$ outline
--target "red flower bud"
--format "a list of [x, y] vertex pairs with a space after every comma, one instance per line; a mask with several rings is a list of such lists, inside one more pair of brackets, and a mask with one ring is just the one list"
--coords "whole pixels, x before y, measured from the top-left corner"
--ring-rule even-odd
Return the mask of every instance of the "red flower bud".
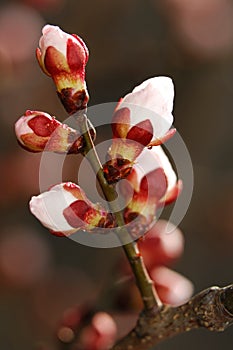
[[147, 231], [155, 220], [158, 207], [162, 206], [168, 202], [174, 201], [180, 192], [176, 189], [181, 186], [177, 180], [176, 175], [166, 155], [160, 145], [150, 150], [145, 149], [138, 158], [136, 163], [127, 178], [125, 182], [120, 183], [120, 190], [127, 203], [124, 213], [126, 223], [130, 223], [131, 229], [131, 233], [136, 232], [137, 236]]
[[[167, 77], [156, 77], [147, 80], [137, 87], [130, 93], [120, 100], [117, 106], [114, 114], [112, 123], [113, 141], [109, 151], [109, 160], [104, 166], [105, 176], [109, 183], [113, 183], [128, 176], [135, 160], [140, 154], [146, 146], [152, 146], [161, 144], [174, 134], [174, 131], [169, 130], [173, 121], [172, 111], [173, 105], [174, 89], [173, 84], [171, 79]], [[119, 166], [119, 159], [125, 160], [123, 166]], [[126, 167], [126, 159], [128, 162]]]
[[84, 191], [76, 184], [69, 182], [59, 184], [52, 187], [46, 192], [32, 198], [30, 202], [30, 210], [41, 222], [47, 228], [55, 235], [60, 236], [69, 235], [76, 232], [81, 229], [85, 231], [93, 231], [99, 227], [113, 227], [114, 223], [113, 219], [107, 211], [98, 204], [94, 204], [88, 200]]
[[45, 150], [60, 153], [78, 153], [83, 145], [83, 139], [79, 132], [56, 120], [55, 118], [44, 112], [38, 111], [33, 111], [27, 110], [24, 115], [16, 122], [15, 126], [15, 130], [17, 138], [20, 144], [29, 151], [34, 152], [40, 152]]
[[[153, 270], [156, 267], [162, 265], [168, 266], [175, 262], [182, 254], [184, 249], [184, 239], [181, 231], [176, 227], [172, 224], [164, 220], [159, 220], [146, 234], [143, 238], [138, 241], [138, 245], [140, 252], [142, 255], [146, 266], [149, 272]], [[168, 226], [172, 233], [168, 234], [166, 230]]]
[[108, 313], [102, 312], [97, 312], [93, 317], [90, 325], [83, 329], [79, 342], [82, 344], [82, 348], [86, 350], [106, 350], [113, 346], [115, 339], [116, 341], [117, 329], [116, 324], [112, 317]]
[[85, 109], [89, 98], [85, 81], [85, 68], [88, 58], [88, 50], [85, 44], [81, 38], [74, 34], [68, 34], [64, 32], [57, 26], [46, 25], [42, 31], [43, 34], [39, 42], [39, 47], [36, 51], [36, 55], [40, 66], [47, 75], [51, 76], [56, 86], [58, 94], [66, 110], [70, 113], [74, 113], [81, 109]]
[[192, 282], [185, 277], [178, 273], [164, 266], [160, 266], [153, 269], [150, 273], [150, 275], [155, 284], [156, 289], [162, 302], [170, 305], [177, 306], [183, 304], [189, 300], [193, 293], [193, 286]]

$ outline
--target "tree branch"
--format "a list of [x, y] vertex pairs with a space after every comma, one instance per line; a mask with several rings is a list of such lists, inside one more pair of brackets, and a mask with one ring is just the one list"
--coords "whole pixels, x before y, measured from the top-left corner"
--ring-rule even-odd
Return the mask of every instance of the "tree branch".
[[222, 288], [216, 287], [211, 287], [201, 292], [195, 296], [188, 302], [178, 307], [163, 306], [158, 310], [145, 311], [140, 315], [136, 326], [128, 335], [117, 343], [111, 350], [147, 350], [151, 347], [156, 345], [162, 341], [177, 335], [181, 333], [190, 331], [190, 330], [203, 327], [211, 331], [215, 331], [219, 332], [224, 330], [233, 323], [233, 285]]

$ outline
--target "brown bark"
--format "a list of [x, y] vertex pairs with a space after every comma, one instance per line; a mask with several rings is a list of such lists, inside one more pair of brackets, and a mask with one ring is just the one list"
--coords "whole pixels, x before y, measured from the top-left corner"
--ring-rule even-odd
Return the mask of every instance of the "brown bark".
[[233, 284], [224, 288], [212, 287], [199, 293], [186, 303], [178, 307], [162, 306], [160, 309], [142, 312], [134, 329], [124, 338], [117, 343], [111, 350], [147, 350], [164, 340], [190, 330], [203, 327], [211, 331], [215, 331], [219, 332], [224, 330], [233, 323]]

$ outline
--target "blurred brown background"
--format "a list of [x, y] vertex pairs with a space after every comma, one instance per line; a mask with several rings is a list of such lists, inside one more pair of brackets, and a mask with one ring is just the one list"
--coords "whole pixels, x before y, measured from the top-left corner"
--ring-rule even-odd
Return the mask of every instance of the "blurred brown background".
[[[36, 62], [34, 52], [41, 34], [41, 28], [46, 23], [58, 25], [65, 31], [79, 34], [86, 42], [90, 50], [90, 57], [87, 69], [87, 82], [92, 104], [115, 101], [145, 79], [157, 75], [168, 75], [173, 78], [176, 88], [176, 95], [174, 113], [176, 126], [183, 138], [190, 152], [194, 168], [195, 184], [193, 198], [187, 214], [180, 226], [185, 234], [186, 242], [185, 253], [176, 268], [194, 282], [197, 291], [212, 285], [226, 285], [232, 282], [233, 240], [232, 136], [233, 92], [233, 0], [227, 0], [120, 0], [116, 1], [42, 0], [1, 1], [0, 10], [0, 137], [1, 141], [0, 156], [1, 191], [0, 196], [1, 221], [0, 240], [0, 348], [8, 350], [30, 350], [39, 345], [41, 340], [49, 341], [53, 334], [54, 326], [65, 308], [75, 303], [79, 304], [93, 298], [99, 287], [108, 281], [114, 261], [122, 254], [120, 249], [105, 250], [85, 247], [70, 240], [53, 237], [29, 214], [28, 203], [31, 195], [39, 192], [38, 182], [40, 155], [27, 153], [18, 146], [13, 131], [14, 122], [28, 109], [43, 110], [62, 119], [67, 117], [56, 96], [52, 81], [42, 74]], [[157, 346], [160, 350], [179, 349], [232, 349], [233, 332], [232, 327], [223, 334], [212, 334], [205, 331], [198, 331], [175, 338]]]

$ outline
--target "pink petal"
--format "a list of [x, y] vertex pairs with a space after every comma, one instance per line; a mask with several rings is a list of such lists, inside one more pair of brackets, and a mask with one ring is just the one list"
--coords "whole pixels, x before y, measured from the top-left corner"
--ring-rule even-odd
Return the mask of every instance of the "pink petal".
[[42, 35], [39, 42], [39, 48], [40, 46], [42, 52], [42, 56], [44, 56], [46, 49], [50, 46], [56, 47], [56, 49], [60, 51], [65, 57], [66, 55], [66, 46], [67, 40], [71, 35], [68, 34], [62, 31], [58, 26], [46, 25], [45, 25], [42, 30]]
[[117, 328], [115, 322], [112, 317], [108, 314], [104, 312], [97, 312], [93, 317], [90, 325], [84, 328], [79, 339], [78, 344], [82, 345], [82, 349], [91, 350], [103, 350], [111, 348], [116, 338], [117, 332]]
[[161, 168], [163, 168], [164, 171], [167, 178], [168, 185], [167, 190], [168, 191], [174, 187], [176, 185], [177, 177], [167, 156], [163, 150], [164, 149], [160, 146], [157, 146], [148, 151], [151, 152], [151, 156], [156, 160], [154, 161], [159, 163]]
[[160, 77], [156, 77], [148, 79], [138, 86], [134, 88], [132, 92], [134, 93], [148, 89], [149, 90], [150, 89], [151, 91], [156, 90], [160, 95], [163, 99], [163, 101], [159, 101], [163, 104], [164, 110], [166, 110], [171, 113], [173, 109], [174, 89], [173, 83], [171, 78], [163, 76], [158, 76]]
[[174, 187], [168, 191], [164, 197], [160, 199], [159, 205], [162, 207], [165, 205], [167, 205], [173, 203], [179, 196], [181, 192], [183, 187], [183, 183], [182, 180], [178, 180]]
[[169, 130], [168, 131], [164, 136], [163, 135], [160, 139], [156, 139], [151, 142], [150, 143], [149, 145], [148, 143], [148, 147], [151, 147], [160, 145], [164, 143], [170, 139], [172, 137], [173, 137], [176, 132], [176, 130], [177, 129], [173, 128]]
[[167, 180], [164, 172], [162, 168], [159, 168], [155, 170], [144, 176], [142, 180], [141, 179], [140, 189], [139, 193], [143, 193], [146, 192], [148, 197], [148, 199], [153, 199], [153, 197], [156, 202], [166, 193], [167, 187]]

